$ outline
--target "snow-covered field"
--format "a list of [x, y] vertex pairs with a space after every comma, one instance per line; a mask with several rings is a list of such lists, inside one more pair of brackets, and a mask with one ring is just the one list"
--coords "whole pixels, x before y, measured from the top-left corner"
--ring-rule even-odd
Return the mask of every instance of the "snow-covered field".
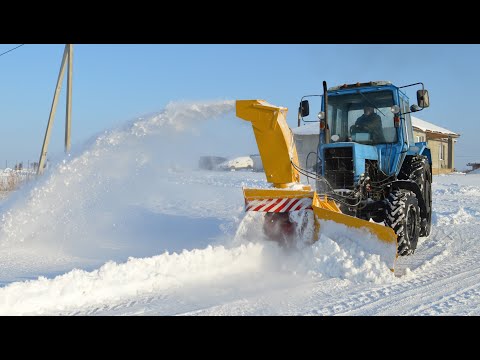
[[[267, 187], [263, 173], [246, 172], [198, 171], [195, 166], [204, 141], [213, 141], [214, 134], [191, 131], [199, 122], [232, 121], [233, 101], [203, 104], [171, 104], [161, 113], [137, 120], [97, 136], [68, 159], [51, 168], [37, 183], [29, 183], [0, 203], [0, 314], [97, 315], [480, 315], [480, 174], [458, 174], [435, 176], [433, 184], [433, 229], [429, 238], [421, 238], [415, 255], [397, 260], [395, 275], [379, 257], [368, 252], [362, 245], [363, 234], [332, 223], [322, 223], [322, 237], [313, 246], [287, 252], [251, 233], [259, 221], [254, 215], [244, 220], [242, 186]], [[194, 144], [192, 138], [207, 138]]]

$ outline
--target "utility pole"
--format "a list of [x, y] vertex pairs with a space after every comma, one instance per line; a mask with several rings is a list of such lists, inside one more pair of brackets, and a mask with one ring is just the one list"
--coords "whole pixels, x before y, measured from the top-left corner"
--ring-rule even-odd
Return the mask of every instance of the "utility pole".
[[70, 150], [71, 143], [70, 143], [71, 125], [71, 110], [72, 88], [72, 80], [73, 58], [73, 44], [68, 44], [69, 49], [68, 50], [68, 61], [67, 84], [67, 89], [66, 112], [65, 135], [65, 153], [68, 153]]
[[66, 44], [58, 77], [53, 99], [42, 148], [37, 171], [37, 175], [41, 174], [45, 165], [46, 157], [52, 128], [58, 102], [58, 98], [61, 90], [65, 69], [66, 62], [68, 64], [67, 87], [66, 123], [65, 128], [65, 152], [68, 152], [70, 148], [71, 115], [71, 93], [72, 81], [73, 59], [73, 44]]

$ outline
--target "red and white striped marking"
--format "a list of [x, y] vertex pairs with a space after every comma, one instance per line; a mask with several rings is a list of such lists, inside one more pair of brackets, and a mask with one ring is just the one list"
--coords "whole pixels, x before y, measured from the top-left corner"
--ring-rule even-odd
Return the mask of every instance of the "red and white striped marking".
[[275, 212], [285, 212], [302, 210], [307, 209], [312, 209], [312, 199], [307, 197], [305, 198], [277, 198], [258, 200], [249, 200], [245, 199], [245, 211]]

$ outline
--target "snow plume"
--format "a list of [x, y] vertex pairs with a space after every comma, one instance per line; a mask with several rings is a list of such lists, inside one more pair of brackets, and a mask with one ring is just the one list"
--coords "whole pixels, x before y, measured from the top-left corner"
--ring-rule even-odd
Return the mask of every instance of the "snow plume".
[[[116, 253], [123, 261], [128, 256], [140, 256], [156, 254], [167, 249], [169, 245], [161, 242], [162, 230], [153, 226], [156, 222], [152, 209], [141, 206], [153, 198], [160, 203], [167, 203], [183, 190], [180, 186], [175, 187], [169, 179], [174, 171], [179, 171], [184, 167], [197, 163], [200, 150], [204, 143], [214, 143], [213, 133], [201, 134], [201, 126], [212, 119], [226, 116], [234, 111], [234, 101], [219, 101], [207, 103], [169, 103], [162, 112], [132, 121], [120, 128], [109, 130], [91, 140], [68, 159], [51, 165], [42, 178], [22, 189], [2, 204], [0, 224], [0, 249], [19, 247], [23, 249], [31, 249], [38, 256], [42, 249], [48, 254], [65, 253], [95, 258], [112, 259]], [[201, 141], [193, 142], [196, 133], [202, 135]]]
[[235, 101], [225, 101], [221, 102], [199, 103], [194, 104], [186, 102], [180, 103], [176, 102], [172, 102], [167, 105], [164, 112], [152, 116], [146, 119], [135, 120], [131, 126], [131, 132], [137, 136], [142, 136], [154, 134], [164, 130], [172, 129], [176, 132], [191, 131], [197, 129], [199, 121], [203, 120], [207, 120], [221, 116], [234, 110]]

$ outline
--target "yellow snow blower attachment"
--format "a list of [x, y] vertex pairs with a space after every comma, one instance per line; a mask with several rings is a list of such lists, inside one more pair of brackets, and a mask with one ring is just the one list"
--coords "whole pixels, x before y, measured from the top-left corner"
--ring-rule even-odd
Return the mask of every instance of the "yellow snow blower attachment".
[[[274, 106], [263, 100], [236, 100], [236, 116], [251, 122], [266, 176], [268, 182], [272, 183], [272, 188], [243, 188], [245, 203], [245, 211], [265, 212], [263, 231], [267, 238], [278, 242], [282, 245], [288, 245], [300, 231], [308, 236], [304, 241], [312, 244], [318, 240], [322, 232], [321, 226], [328, 226], [328, 220], [350, 227], [361, 229], [370, 233], [360, 237], [357, 241], [374, 242], [364, 247], [378, 253], [392, 271], [397, 254], [397, 236], [391, 228], [351, 216], [342, 213], [335, 201], [331, 199], [325, 194], [319, 194], [308, 185], [300, 183], [299, 165], [297, 153], [292, 133], [286, 122], [287, 108]], [[308, 213], [314, 221], [300, 220], [298, 219], [308, 219]]]

